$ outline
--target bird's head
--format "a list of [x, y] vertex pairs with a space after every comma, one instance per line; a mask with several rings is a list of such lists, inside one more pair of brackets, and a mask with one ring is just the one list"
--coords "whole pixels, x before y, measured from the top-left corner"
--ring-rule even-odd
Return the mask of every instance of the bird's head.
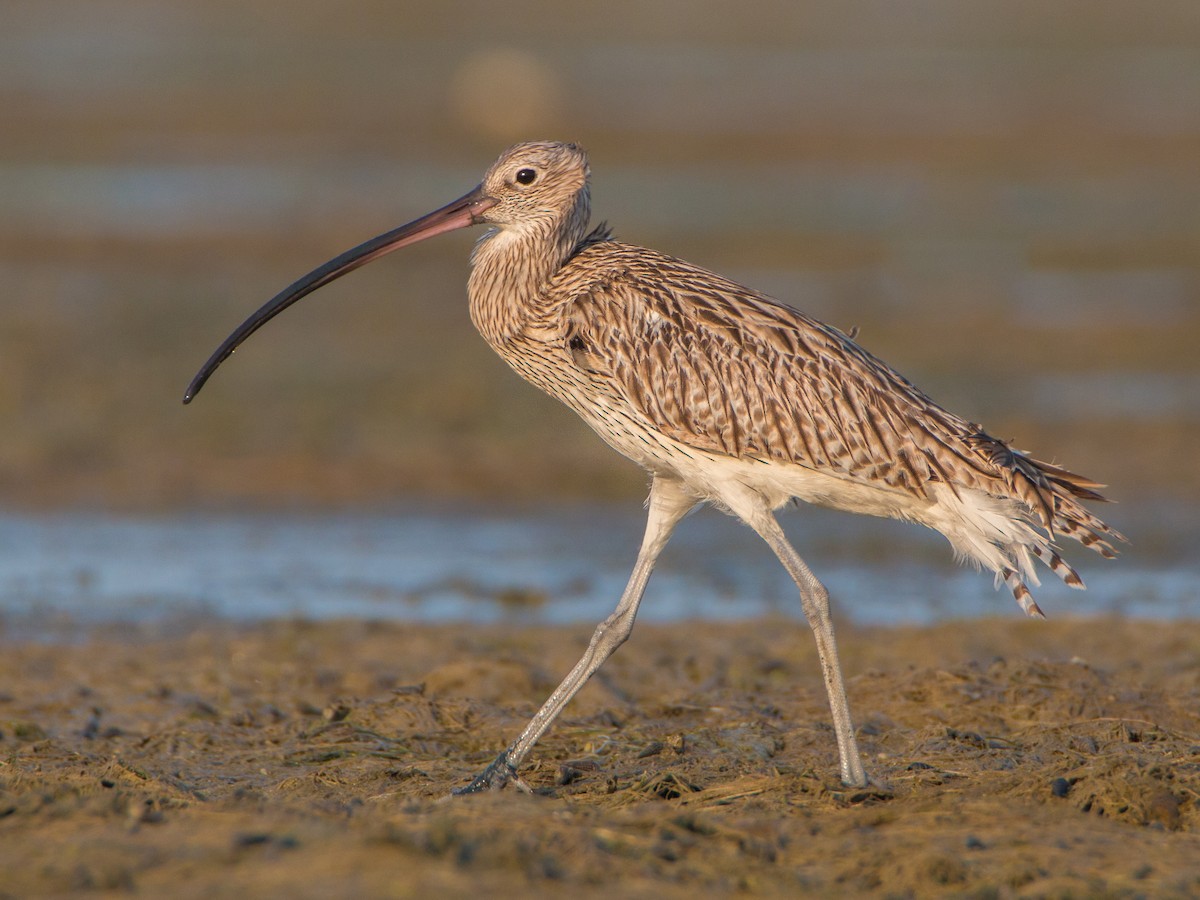
[[480, 215], [481, 221], [503, 228], [521, 228], [550, 221], [556, 223], [574, 212], [582, 195], [586, 195], [589, 172], [587, 153], [573, 143], [543, 142], [529, 142], [516, 145], [506, 150], [488, 170], [480, 186], [480, 191], [495, 203]]

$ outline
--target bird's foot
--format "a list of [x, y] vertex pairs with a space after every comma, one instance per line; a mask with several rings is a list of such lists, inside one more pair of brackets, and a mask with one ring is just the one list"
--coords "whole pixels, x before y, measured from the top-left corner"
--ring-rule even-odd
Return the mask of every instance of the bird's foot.
[[509, 762], [507, 749], [490, 764], [466, 786], [452, 789], [451, 796], [460, 796], [501, 790], [510, 782], [525, 793], [532, 793], [532, 788], [519, 777], [516, 767]]
[[859, 803], [869, 800], [884, 800], [894, 798], [894, 791], [891, 785], [878, 776], [864, 774], [862, 782], [857, 784], [845, 779], [842, 780], [842, 790], [846, 798], [852, 803]]

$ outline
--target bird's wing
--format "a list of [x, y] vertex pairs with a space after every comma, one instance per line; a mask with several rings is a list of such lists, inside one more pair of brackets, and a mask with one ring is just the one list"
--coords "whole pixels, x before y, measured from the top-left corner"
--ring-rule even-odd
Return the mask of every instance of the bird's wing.
[[[741, 458], [779, 460], [925, 495], [928, 482], [994, 488], [1012, 461], [1001, 457], [1015, 452], [966, 421], [943, 410], [900, 375], [842, 333], [776, 301], [680, 260], [611, 242], [583, 250], [602, 264], [575, 267], [593, 274], [569, 292], [571, 299], [564, 307], [566, 339], [576, 364], [598, 377], [655, 428], [687, 446]], [[1042, 510], [1034, 491], [1032, 508]]]

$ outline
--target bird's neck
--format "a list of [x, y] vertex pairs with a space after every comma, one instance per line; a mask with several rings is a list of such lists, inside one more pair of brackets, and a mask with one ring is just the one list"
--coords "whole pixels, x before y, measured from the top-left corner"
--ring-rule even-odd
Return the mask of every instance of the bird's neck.
[[470, 312], [473, 322], [485, 340], [497, 348], [520, 333], [545, 297], [545, 287], [569, 259], [585, 236], [589, 217], [587, 190], [580, 192], [574, 208], [566, 216], [531, 219], [514, 226], [495, 228], [480, 239], [472, 253], [469, 283]]

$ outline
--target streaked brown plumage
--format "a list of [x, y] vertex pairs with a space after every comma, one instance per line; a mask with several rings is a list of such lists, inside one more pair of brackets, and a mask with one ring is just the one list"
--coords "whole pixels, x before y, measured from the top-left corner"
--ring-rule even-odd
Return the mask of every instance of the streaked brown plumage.
[[570, 143], [527, 143], [510, 148], [492, 165], [479, 188], [445, 208], [350, 251], [283, 291], [234, 333], [196, 378], [188, 398], [242, 339], [293, 301], [372, 258], [433, 234], [471, 224], [492, 225], [473, 251], [469, 289], [471, 318], [484, 338], [518, 374], [576, 411], [604, 440], [653, 474], [646, 536], [633, 575], [615, 613], [597, 628], [587, 653], [518, 739], [465, 790], [503, 786], [565, 704], [627, 636], [655, 560], [681, 517], [705, 501], [735, 514], [762, 535], [797, 581], [806, 615], [817, 639], [838, 738], [842, 777], [847, 784], [867, 784], [853, 734], [824, 589], [787, 542], [772, 512], [792, 499], [917, 522], [943, 532], [960, 557], [996, 572], [1029, 615], [1042, 614], [1026, 584], [1037, 583], [1032, 556], [1040, 559], [1072, 588], [1084, 585], [1052, 543], [1061, 533], [1110, 558], [1112, 541], [1124, 539], [1083, 506], [1102, 485], [1025, 455], [941, 407], [846, 335], [764, 295], [686, 262], [614, 240], [605, 225], [589, 232], [588, 166], [585, 152]]

